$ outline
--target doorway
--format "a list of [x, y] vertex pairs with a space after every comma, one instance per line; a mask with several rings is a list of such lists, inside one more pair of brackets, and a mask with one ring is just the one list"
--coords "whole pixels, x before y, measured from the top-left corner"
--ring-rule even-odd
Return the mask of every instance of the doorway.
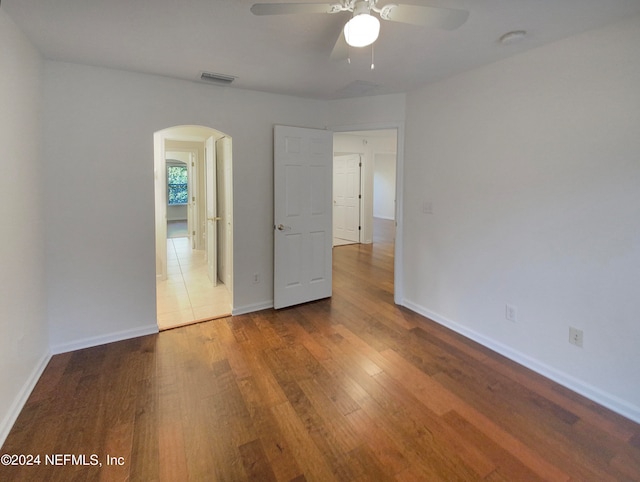
[[[358, 174], [360, 180], [358, 196], [357, 211], [359, 219], [357, 236], [352, 236], [353, 242], [371, 246], [374, 251], [378, 247], [394, 254], [394, 266], [398, 266], [400, 248], [397, 238], [401, 210], [398, 201], [401, 183], [400, 173], [401, 145], [399, 141], [401, 127], [389, 128], [372, 129], [334, 132], [334, 223], [340, 223], [345, 214], [335, 207], [345, 203], [340, 198], [344, 190], [342, 185], [336, 183], [335, 176], [337, 171], [339, 180], [344, 167], [336, 163], [355, 156], [359, 159], [360, 167]], [[400, 299], [398, 277], [394, 275], [394, 296], [397, 303]], [[334, 249], [340, 249], [341, 245], [352, 244], [352, 241], [343, 241], [334, 238]], [[343, 238], [342, 231], [334, 224], [334, 237]], [[346, 179], [337, 181], [345, 183]]]
[[[334, 133], [334, 235], [339, 238], [353, 240], [360, 243], [369, 244], [374, 242], [374, 230], [376, 225], [393, 225], [394, 230], [397, 223], [397, 191], [398, 129], [388, 129], [364, 130], [339, 132]], [[339, 224], [343, 224], [343, 219], [346, 219], [345, 225], [353, 224], [353, 219], [358, 219], [357, 227], [358, 233], [347, 235]], [[353, 214], [349, 217], [345, 213], [346, 209], [342, 207], [348, 204], [346, 197], [356, 198], [351, 200], [351, 204], [357, 201], [355, 208], [350, 208]], [[359, 177], [359, 185], [352, 180]], [[344, 244], [339, 242], [333, 244]]]
[[[233, 306], [233, 229], [232, 150], [231, 138], [223, 133], [204, 126], [177, 126], [154, 133], [156, 237], [156, 266], [157, 322], [161, 330], [231, 315]], [[186, 225], [186, 231], [171, 234], [173, 220]]]
[[165, 156], [166, 160], [167, 182], [167, 239], [175, 238], [190, 237], [189, 224], [193, 217], [191, 206], [193, 203], [189, 203], [189, 191], [194, 192], [193, 183], [188, 181], [192, 175], [190, 172], [192, 169], [191, 165], [194, 158], [192, 153], [179, 151], [173, 152], [167, 150]]

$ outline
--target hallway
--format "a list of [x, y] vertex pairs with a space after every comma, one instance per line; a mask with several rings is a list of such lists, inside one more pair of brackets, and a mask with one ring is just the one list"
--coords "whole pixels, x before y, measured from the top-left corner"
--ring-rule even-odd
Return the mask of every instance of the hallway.
[[195, 322], [231, 315], [231, 298], [227, 287], [219, 282], [215, 288], [207, 276], [207, 265], [204, 251], [191, 249], [188, 237], [167, 239], [167, 280], [157, 281], [157, 309], [158, 325], [161, 330], [172, 328]]

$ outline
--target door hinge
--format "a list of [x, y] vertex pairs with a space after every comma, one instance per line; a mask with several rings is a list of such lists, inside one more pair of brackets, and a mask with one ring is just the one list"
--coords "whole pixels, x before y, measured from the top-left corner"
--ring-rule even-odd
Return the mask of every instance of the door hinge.
[[359, 167], [362, 167], [362, 162], [359, 162]]
[[358, 230], [361, 230], [361, 226], [358, 226]]
[[195, 165], [194, 161], [192, 161], [191, 164], [192, 167], [196, 166]]
[[362, 199], [362, 195], [360, 193], [358, 196], [358, 199]]
[[192, 197], [192, 202], [195, 202], [195, 196]]

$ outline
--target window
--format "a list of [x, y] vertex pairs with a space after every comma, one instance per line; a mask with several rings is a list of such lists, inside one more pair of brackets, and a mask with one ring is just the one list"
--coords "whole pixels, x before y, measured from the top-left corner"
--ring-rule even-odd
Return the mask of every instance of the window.
[[185, 204], [189, 203], [188, 202], [187, 168], [185, 164], [184, 166], [167, 166], [168, 205]]

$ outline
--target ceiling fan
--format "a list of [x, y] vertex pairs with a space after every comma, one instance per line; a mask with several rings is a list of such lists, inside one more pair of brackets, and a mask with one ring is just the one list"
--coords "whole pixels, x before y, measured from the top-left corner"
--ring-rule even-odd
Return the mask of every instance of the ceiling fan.
[[331, 53], [331, 58], [335, 60], [348, 58], [348, 47], [362, 47], [370, 45], [378, 38], [380, 27], [380, 21], [372, 13], [376, 13], [383, 20], [405, 23], [420, 26], [426, 26], [450, 30], [460, 27], [468, 18], [469, 12], [465, 10], [427, 6], [388, 4], [378, 7], [378, 0], [340, 0], [336, 3], [255, 3], [250, 10], [255, 15], [279, 15], [313, 13], [326, 13], [333, 14], [343, 12], [352, 12], [352, 17], [345, 25]]

